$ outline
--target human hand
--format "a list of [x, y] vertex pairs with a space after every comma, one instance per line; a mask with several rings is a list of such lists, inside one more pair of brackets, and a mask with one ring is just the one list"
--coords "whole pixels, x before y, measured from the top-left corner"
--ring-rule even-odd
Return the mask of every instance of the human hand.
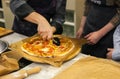
[[56, 27], [51, 27], [49, 23], [47, 22], [43, 22], [43, 26], [42, 24], [38, 25], [38, 34], [40, 34], [40, 36], [41, 36], [43, 40], [48, 40], [52, 39], [55, 28]]
[[102, 37], [97, 30], [96, 32], [92, 32], [88, 34], [84, 37], [88, 42], [88, 44], [94, 45], [95, 44], [99, 41]]
[[82, 37], [83, 30], [84, 29], [80, 27], [76, 34], [76, 38], [79, 39]]
[[108, 52], [106, 56], [107, 56], [107, 59], [112, 59], [112, 54], [114, 49], [112, 48], [108, 48], [108, 50], [107, 48]]
[[34, 12], [30, 13], [28, 16], [27, 15], [24, 19], [30, 22], [34, 23], [38, 25], [37, 32], [38, 30], [38, 34], [40, 34], [43, 39], [44, 40], [48, 40], [52, 38], [53, 36], [53, 34], [55, 29], [56, 28], [52, 27], [51, 26], [48, 22], [45, 17], [40, 14], [36, 12]]

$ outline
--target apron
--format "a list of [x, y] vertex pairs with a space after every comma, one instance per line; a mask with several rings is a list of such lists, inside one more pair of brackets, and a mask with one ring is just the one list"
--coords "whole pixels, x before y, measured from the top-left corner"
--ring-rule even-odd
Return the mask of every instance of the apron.
[[[116, 13], [117, 11], [116, 12], [116, 7], [114, 6], [106, 6], [106, 1], [104, 0], [88, 0], [91, 1], [93, 5], [92, 6], [90, 11], [87, 17], [86, 23], [85, 24], [83, 36], [87, 35], [88, 33], [96, 31], [100, 29], [109, 22]], [[85, 54], [87, 54], [98, 57], [106, 58], [107, 48], [113, 48], [113, 34], [115, 29], [114, 29], [107, 34], [107, 35], [102, 38], [101, 39], [98, 43], [94, 45], [90, 45], [86, 44], [82, 46], [81, 52]]]
[[[50, 18], [53, 17], [54, 13], [55, 15], [56, 9], [56, 0], [28, 0], [27, 3], [29, 5], [37, 12], [39, 13], [43, 16], [49, 21], [47, 22], [50, 22]], [[15, 16], [13, 27], [12, 29], [16, 32], [27, 36], [33, 36], [36, 32], [37, 34], [37, 25], [33, 23], [23, 20], [17, 19]]]

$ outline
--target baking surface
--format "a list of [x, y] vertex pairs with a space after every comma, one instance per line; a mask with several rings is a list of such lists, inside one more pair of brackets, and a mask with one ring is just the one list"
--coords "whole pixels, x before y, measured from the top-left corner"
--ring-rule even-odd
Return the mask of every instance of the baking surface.
[[[15, 49], [20, 53], [22, 53], [23, 57], [27, 59], [35, 62], [44, 63], [48, 63], [54, 66], [59, 66], [64, 62], [62, 61], [58, 61], [56, 62], [55, 60], [48, 58], [42, 58], [29, 55], [21, 50], [21, 46], [24, 42], [29, 40], [31, 37], [26, 39], [25, 39], [12, 44], [11, 43], [11, 48], [14, 49]], [[74, 38], [70, 38], [75, 46], [73, 50], [68, 54], [69, 55], [65, 57], [67, 58], [63, 61], [69, 60], [76, 56], [80, 51], [80, 46], [83, 42], [84, 44], [84, 40], [79, 41], [79, 40]]]

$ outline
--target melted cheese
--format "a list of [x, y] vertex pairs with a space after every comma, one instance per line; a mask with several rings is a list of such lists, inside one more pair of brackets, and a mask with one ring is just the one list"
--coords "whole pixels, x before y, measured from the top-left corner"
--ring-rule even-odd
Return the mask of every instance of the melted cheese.
[[42, 51], [47, 52], [49, 51], [49, 48], [45, 48], [41, 49]]

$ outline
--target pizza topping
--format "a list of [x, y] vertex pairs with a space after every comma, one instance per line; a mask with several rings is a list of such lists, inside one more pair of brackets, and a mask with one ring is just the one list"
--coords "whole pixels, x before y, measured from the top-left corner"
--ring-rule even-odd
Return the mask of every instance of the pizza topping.
[[69, 52], [70, 50], [71, 52], [70, 48], [71, 50], [74, 46], [72, 43], [72, 41], [66, 38], [59, 38], [59, 42], [61, 43], [59, 46], [53, 43], [55, 42], [51, 41], [53, 40], [45, 41], [38, 37], [34, 37], [36, 38], [33, 38], [29, 41], [22, 44], [22, 50], [27, 53], [31, 55], [42, 57], [53, 57], [59, 55], [61, 56], [62, 55], [65, 53]]
[[47, 52], [49, 51], [49, 48], [45, 48], [41, 49], [42, 51]]

